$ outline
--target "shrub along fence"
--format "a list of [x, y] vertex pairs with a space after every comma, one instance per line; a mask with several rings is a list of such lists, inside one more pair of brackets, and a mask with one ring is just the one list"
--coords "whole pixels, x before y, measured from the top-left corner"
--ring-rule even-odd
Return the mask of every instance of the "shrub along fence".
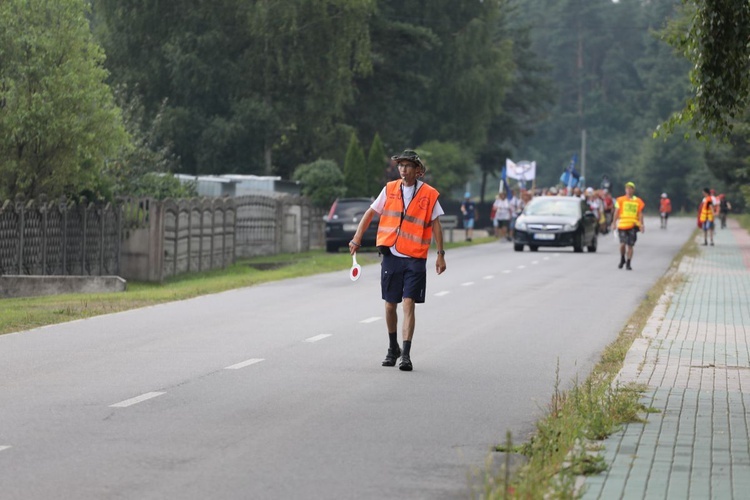
[[63, 201], [48, 202], [43, 197], [38, 200], [24, 201], [19, 199], [14, 202], [7, 200], [0, 205], [0, 275], [112, 275], [120, 273], [120, 238], [121, 216], [119, 206], [88, 203], [85, 199], [78, 203]]

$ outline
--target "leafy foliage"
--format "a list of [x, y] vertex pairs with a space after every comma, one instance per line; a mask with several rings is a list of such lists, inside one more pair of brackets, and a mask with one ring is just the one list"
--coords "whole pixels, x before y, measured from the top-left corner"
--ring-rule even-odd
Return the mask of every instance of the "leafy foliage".
[[429, 141], [419, 147], [417, 151], [426, 164], [427, 170], [426, 181], [444, 195], [449, 195], [454, 190], [461, 190], [467, 181], [476, 170], [471, 154], [466, 154], [462, 147], [454, 142]]
[[101, 165], [108, 159], [118, 156], [129, 143], [110, 89], [105, 83], [107, 73], [102, 66], [104, 54], [92, 37], [86, 17], [85, 3], [81, 0], [61, 0], [54, 2], [39, 0], [4, 0], [0, 5], [0, 196], [5, 197], [20, 193], [33, 198], [43, 193], [49, 196], [74, 195], [85, 191], [99, 196], [109, 188], [100, 176]]
[[365, 191], [371, 196], [378, 192], [385, 184], [385, 173], [389, 164], [389, 160], [383, 144], [379, 134], [376, 133], [370, 148], [367, 159], [367, 172], [366, 179], [367, 185]]
[[323, 208], [329, 208], [336, 198], [343, 197], [346, 193], [346, 188], [344, 185], [344, 177], [341, 171], [334, 161], [320, 159], [309, 164], [300, 165], [295, 171], [293, 175], [294, 179], [302, 183], [302, 192], [305, 196], [309, 197], [314, 205]]
[[370, 196], [373, 194], [367, 192], [368, 182], [367, 162], [363, 150], [355, 133], [352, 133], [346, 155], [344, 166], [344, 180], [347, 196], [354, 197]]
[[668, 38], [673, 45], [681, 50], [693, 65], [690, 75], [692, 94], [682, 111], [675, 114], [667, 124], [670, 131], [676, 123], [690, 123], [698, 137], [705, 134], [724, 135], [732, 131], [735, 119], [741, 116], [750, 104], [750, 29], [750, 2], [731, 0], [684, 0], [683, 17], [672, 23]]

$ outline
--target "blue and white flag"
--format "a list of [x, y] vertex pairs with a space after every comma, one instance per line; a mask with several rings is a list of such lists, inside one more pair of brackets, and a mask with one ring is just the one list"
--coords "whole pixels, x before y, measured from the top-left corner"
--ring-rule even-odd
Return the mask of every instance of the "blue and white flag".
[[575, 165], [577, 161], [577, 156], [578, 155], [574, 154], [569, 165], [563, 173], [560, 178], [560, 182], [568, 187], [569, 189], [578, 186], [580, 178], [580, 173], [575, 169]]

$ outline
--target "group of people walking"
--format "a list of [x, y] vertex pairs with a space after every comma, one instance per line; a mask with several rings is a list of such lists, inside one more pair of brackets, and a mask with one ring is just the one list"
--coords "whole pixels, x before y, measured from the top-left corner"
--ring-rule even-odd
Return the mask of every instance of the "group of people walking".
[[[392, 367], [398, 363], [400, 371], [412, 371], [411, 348], [415, 325], [415, 305], [425, 301], [426, 291], [427, 257], [434, 237], [436, 248], [435, 271], [440, 276], [446, 269], [445, 255], [440, 217], [444, 212], [438, 200], [439, 192], [423, 181], [426, 169], [418, 154], [412, 150], [406, 150], [401, 154], [392, 157], [398, 168], [400, 178], [387, 184], [361, 219], [355, 234], [349, 244], [350, 253], [355, 254], [362, 244], [362, 237], [376, 213], [380, 216], [377, 237], [378, 250], [382, 256], [381, 271], [381, 295], [385, 305], [385, 316], [390, 345], [381, 366]], [[581, 197], [598, 219], [600, 233], [617, 230], [620, 245], [618, 269], [632, 270], [633, 250], [639, 233], [645, 232], [644, 215], [645, 202], [635, 195], [635, 183], [626, 182], [624, 195], [614, 199], [608, 189], [587, 188], [584, 192], [575, 187], [569, 195]], [[510, 198], [505, 191], [499, 192], [492, 206], [491, 216], [496, 237], [504, 241], [512, 241], [515, 221], [535, 194], [530, 191], [514, 190]], [[713, 244], [714, 219], [720, 218], [722, 227], [726, 227], [726, 215], [732, 208], [724, 196], [706, 188], [699, 208], [698, 223], [704, 232], [704, 245]], [[467, 191], [461, 206], [467, 242], [472, 240], [475, 221], [478, 217], [477, 207]], [[662, 228], [666, 229], [672, 206], [667, 194], [662, 193], [659, 206]], [[552, 188], [536, 191], [538, 195], [568, 195], [567, 190]], [[401, 329], [402, 345], [398, 340], [398, 319], [397, 306], [402, 302], [403, 317]]]

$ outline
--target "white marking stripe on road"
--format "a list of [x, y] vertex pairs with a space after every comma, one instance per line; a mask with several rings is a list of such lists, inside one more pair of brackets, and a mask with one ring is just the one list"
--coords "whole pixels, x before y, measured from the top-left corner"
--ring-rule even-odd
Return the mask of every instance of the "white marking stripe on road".
[[470, 286], [474, 285], [474, 282], [464, 282], [466, 283], [462, 283], [461, 286]]
[[509, 274], [513, 271], [509, 270], [505, 270], [504, 269], [503, 274]]
[[165, 392], [150, 392], [109, 406], [115, 408], [123, 408], [131, 406], [165, 394]]
[[330, 334], [319, 334], [321, 335], [314, 336], [309, 338], [305, 340], [305, 342], [312, 343], [322, 340], [331, 336], [333, 336]]
[[516, 267], [519, 269], [524, 269], [527, 267], [523, 265], [520, 265]]
[[9, 445], [3, 445], [1, 446], [0, 447], [0, 452], [7, 450], [13, 447]]
[[534, 261], [533, 260], [532, 265], [535, 265], [539, 263], [539, 261]]
[[382, 318], [380, 317], [371, 317], [360, 321], [360, 323], [372, 323], [380, 320]]
[[483, 279], [488, 280], [490, 280], [494, 278], [494, 276], [492, 275], [486, 275], [488, 276], [484, 276]]
[[236, 370], [255, 364], [259, 363], [265, 360], [266, 359], [260, 358], [254, 358], [236, 364], [225, 367], [225, 369], [230, 370]]
[[544, 257], [543, 260], [548, 261], [550, 258], [547, 256], [548, 257]]
[[444, 296], [450, 293], [449, 291], [442, 291], [434, 294], [436, 295], [434, 296], [442, 297], [440, 296]]

